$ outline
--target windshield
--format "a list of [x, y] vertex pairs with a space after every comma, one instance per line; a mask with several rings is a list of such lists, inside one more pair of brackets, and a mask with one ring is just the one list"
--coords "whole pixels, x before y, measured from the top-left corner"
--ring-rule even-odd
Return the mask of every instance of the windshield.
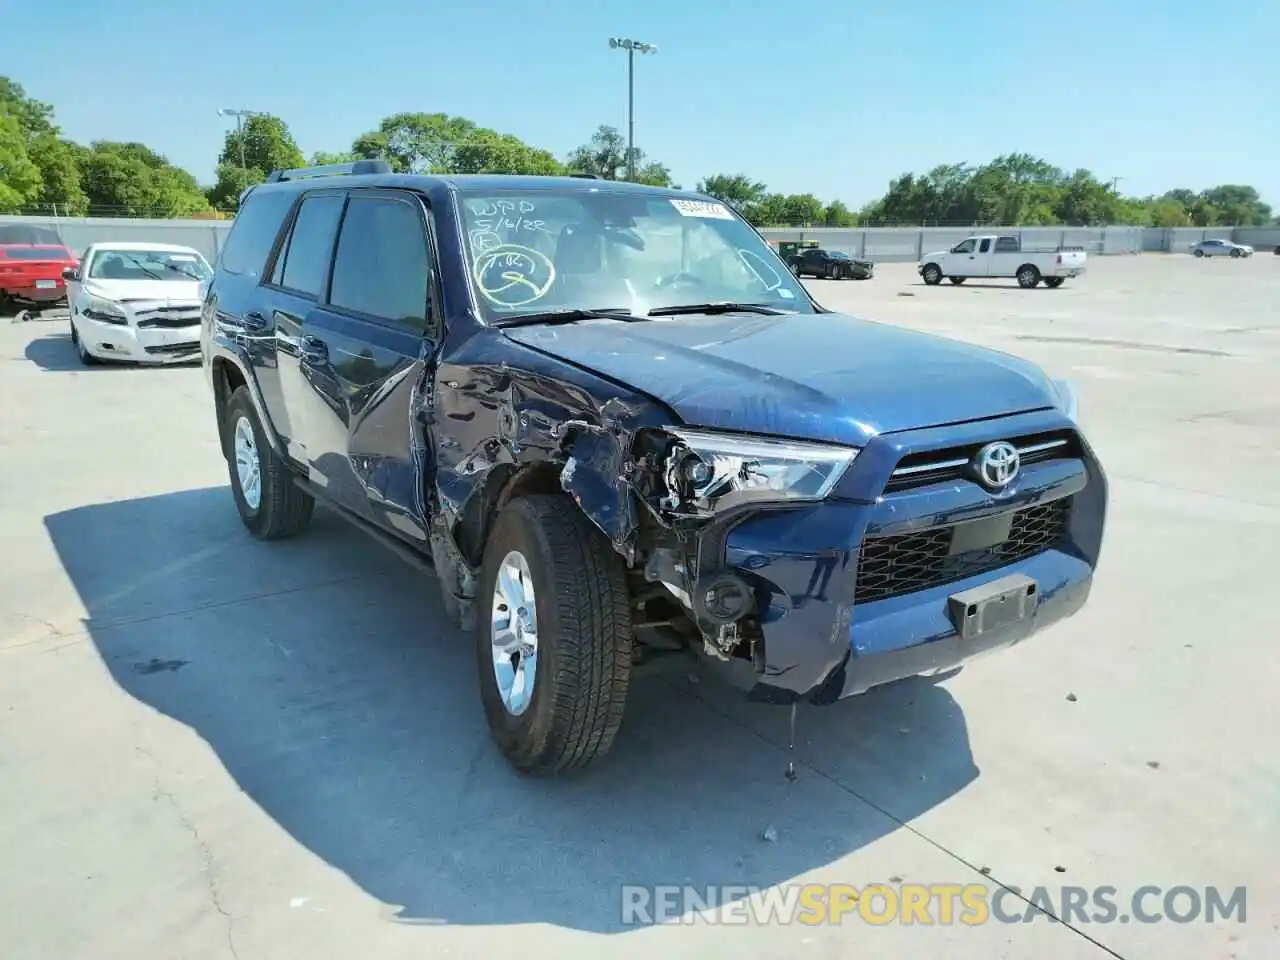
[[488, 320], [498, 320], [515, 315], [574, 309], [622, 308], [638, 315], [654, 309], [715, 302], [745, 302], [792, 312], [814, 312], [805, 292], [771, 248], [724, 204], [674, 197], [600, 189], [468, 190], [461, 192], [471, 282]]
[[89, 278], [108, 280], [156, 280], [182, 282], [207, 280], [213, 273], [204, 259], [194, 252], [159, 250], [102, 250], [94, 257], [88, 273]]

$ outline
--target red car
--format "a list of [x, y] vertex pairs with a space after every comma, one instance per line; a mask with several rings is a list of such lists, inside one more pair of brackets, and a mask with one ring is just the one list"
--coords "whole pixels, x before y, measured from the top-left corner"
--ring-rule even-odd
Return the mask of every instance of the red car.
[[67, 293], [63, 270], [78, 266], [78, 260], [67, 247], [59, 244], [37, 243], [0, 243], [0, 314], [16, 309], [37, 309], [46, 308], [65, 302]]

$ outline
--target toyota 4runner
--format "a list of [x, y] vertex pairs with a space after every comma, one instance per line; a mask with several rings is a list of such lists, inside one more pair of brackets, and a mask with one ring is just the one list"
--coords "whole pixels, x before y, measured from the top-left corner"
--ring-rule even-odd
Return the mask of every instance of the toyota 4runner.
[[590, 178], [395, 175], [379, 160], [277, 173], [246, 193], [203, 303], [201, 347], [235, 504], [249, 533], [267, 540], [301, 532], [319, 501], [413, 562], [434, 569], [450, 618], [474, 635], [481, 701], [496, 744], [517, 769], [546, 773], [583, 766], [607, 751], [618, 732], [633, 666], [667, 655], [698, 657], [757, 701], [829, 703], [879, 684], [949, 669], [982, 652], [1015, 644], [1084, 605], [1101, 548], [1107, 497], [1105, 474], [1075, 422], [1075, 391], [1015, 357], [832, 312], [816, 302], [767, 243], [728, 207], [703, 195]]

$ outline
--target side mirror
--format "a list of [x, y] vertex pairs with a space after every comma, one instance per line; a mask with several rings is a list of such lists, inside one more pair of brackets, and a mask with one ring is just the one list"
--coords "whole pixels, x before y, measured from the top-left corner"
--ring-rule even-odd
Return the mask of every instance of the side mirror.
[[62, 272], [62, 276], [65, 281], [72, 282], [78, 282], [80, 278], [78, 269], [70, 267], [66, 267]]

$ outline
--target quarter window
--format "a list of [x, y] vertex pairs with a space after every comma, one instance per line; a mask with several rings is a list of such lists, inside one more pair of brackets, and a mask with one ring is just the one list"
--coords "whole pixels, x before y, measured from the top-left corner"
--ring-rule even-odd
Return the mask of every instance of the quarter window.
[[352, 196], [344, 217], [335, 258], [329, 300], [333, 307], [400, 323], [417, 330], [426, 329], [429, 267], [429, 256], [422, 217], [408, 202], [389, 198]]
[[255, 278], [260, 275], [284, 219], [294, 199], [294, 193], [279, 191], [264, 191], [254, 190], [241, 206], [220, 256], [220, 266], [226, 273], [246, 275]]

